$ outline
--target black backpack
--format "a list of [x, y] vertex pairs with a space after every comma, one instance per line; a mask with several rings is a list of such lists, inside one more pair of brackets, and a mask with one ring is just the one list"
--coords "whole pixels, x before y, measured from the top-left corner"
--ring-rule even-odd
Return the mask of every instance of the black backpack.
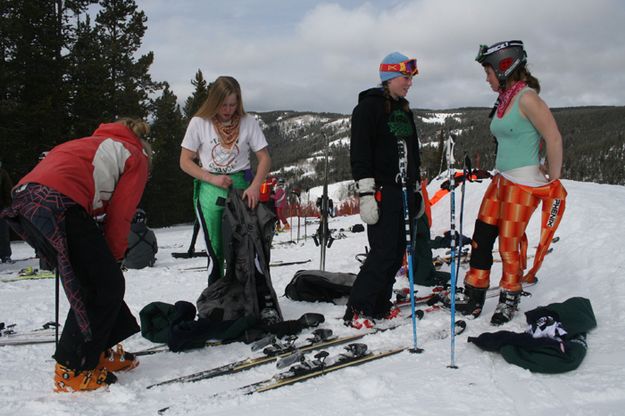
[[294, 277], [285, 289], [285, 296], [290, 299], [298, 301], [323, 302], [332, 302], [336, 299], [349, 295], [354, 282], [356, 278], [356, 274], [352, 273], [346, 273], [330, 272], [318, 270], [301, 270], [295, 273]]

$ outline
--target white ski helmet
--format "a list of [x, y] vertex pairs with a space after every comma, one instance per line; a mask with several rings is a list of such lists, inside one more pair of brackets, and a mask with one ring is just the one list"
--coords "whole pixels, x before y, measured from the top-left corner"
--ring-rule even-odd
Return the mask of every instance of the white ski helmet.
[[519, 40], [512, 40], [496, 43], [490, 46], [484, 45], [480, 45], [476, 61], [483, 65], [488, 64], [493, 68], [498, 79], [501, 87], [505, 86], [506, 81], [513, 72], [521, 65], [527, 62], [527, 54], [524, 48], [523, 42]]

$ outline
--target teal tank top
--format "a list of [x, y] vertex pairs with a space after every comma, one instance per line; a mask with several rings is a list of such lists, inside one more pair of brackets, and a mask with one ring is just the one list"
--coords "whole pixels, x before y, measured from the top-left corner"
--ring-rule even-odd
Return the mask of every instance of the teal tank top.
[[522, 167], [529, 166], [539, 165], [539, 156], [540, 134], [529, 120], [521, 115], [519, 108], [519, 102], [522, 95], [531, 88], [525, 88], [519, 92], [515, 98], [511, 110], [500, 119], [495, 115], [492, 119], [490, 125], [490, 131], [497, 138], [498, 146], [495, 166], [498, 171], [503, 172]]

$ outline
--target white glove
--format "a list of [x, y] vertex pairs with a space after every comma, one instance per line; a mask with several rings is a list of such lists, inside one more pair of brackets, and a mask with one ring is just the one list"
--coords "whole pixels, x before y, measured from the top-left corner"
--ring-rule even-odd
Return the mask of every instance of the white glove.
[[375, 198], [375, 182], [373, 178], [364, 178], [356, 182], [356, 185], [359, 193], [360, 201], [360, 216], [364, 223], [371, 225], [378, 223], [379, 215], [378, 204]]

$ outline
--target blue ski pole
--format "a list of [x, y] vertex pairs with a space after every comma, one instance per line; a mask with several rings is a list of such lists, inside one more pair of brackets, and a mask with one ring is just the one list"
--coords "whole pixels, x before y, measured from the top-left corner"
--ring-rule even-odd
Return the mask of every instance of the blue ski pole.
[[458, 368], [455, 363], [455, 306], [456, 284], [457, 277], [456, 274], [456, 264], [455, 260], [456, 248], [456, 239], [457, 237], [455, 229], [455, 175], [452, 169], [453, 159], [453, 147], [455, 138], [450, 131], [448, 134], [447, 151], [447, 157], [450, 188], [450, 233], [451, 239], [450, 243], [451, 257], [451, 287], [450, 291], [451, 305], [451, 335], [450, 339], [451, 345], [451, 360], [449, 368]]
[[417, 343], [416, 315], [414, 289], [414, 279], [412, 257], [412, 242], [410, 230], [410, 218], [408, 200], [407, 175], [407, 146], [405, 141], [398, 139], [399, 171], [399, 178], [402, 189], [406, 247], [406, 254], [408, 265], [409, 285], [411, 304], [413, 339], [413, 347], [409, 352], [416, 353], [421, 353], [424, 349], [418, 348]]

